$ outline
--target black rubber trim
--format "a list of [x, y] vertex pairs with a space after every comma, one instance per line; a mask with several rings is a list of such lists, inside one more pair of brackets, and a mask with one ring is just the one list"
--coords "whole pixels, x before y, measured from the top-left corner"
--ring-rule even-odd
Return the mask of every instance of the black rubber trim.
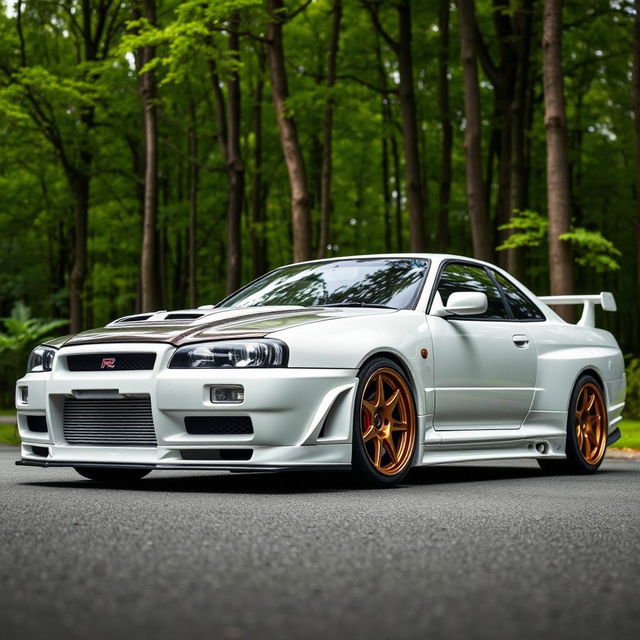
[[325, 471], [351, 469], [351, 464], [317, 465], [273, 465], [211, 464], [193, 464], [187, 465], [179, 463], [161, 463], [157, 464], [137, 463], [109, 463], [77, 462], [41, 461], [26, 459], [22, 459], [15, 462], [16, 466], [57, 467], [80, 467], [134, 469], [165, 470], [215, 470], [268, 472], [293, 471]]
[[617, 428], [607, 436], [607, 444], [606, 442], [607, 447], [609, 447], [620, 439], [622, 435], [620, 430], [621, 429]]

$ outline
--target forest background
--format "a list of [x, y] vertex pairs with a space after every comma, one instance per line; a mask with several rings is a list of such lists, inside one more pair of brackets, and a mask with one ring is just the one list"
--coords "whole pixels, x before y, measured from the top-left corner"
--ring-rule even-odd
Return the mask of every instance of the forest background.
[[4, 0], [0, 13], [0, 312], [7, 319], [1, 339], [3, 397], [24, 364], [25, 353], [43, 334], [75, 332], [133, 312], [213, 303], [257, 275], [293, 260], [379, 252], [434, 251], [471, 255], [501, 264], [538, 294], [614, 291], [619, 313], [598, 315], [598, 324], [613, 330], [629, 360], [640, 353], [639, 305], [640, 281], [640, 0], [291, 0]]

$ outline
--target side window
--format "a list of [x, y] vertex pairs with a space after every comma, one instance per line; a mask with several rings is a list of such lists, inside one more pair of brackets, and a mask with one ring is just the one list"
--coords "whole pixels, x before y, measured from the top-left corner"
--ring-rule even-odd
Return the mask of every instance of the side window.
[[487, 311], [481, 316], [473, 316], [473, 318], [496, 319], [509, 319], [509, 315], [504, 304], [503, 299], [497, 286], [484, 269], [473, 265], [450, 263], [444, 269], [441, 274], [437, 290], [441, 297], [443, 304], [447, 303], [449, 296], [455, 291], [486, 293], [488, 301]]
[[534, 303], [512, 283], [505, 278], [500, 273], [492, 272], [499, 283], [516, 319], [527, 321], [545, 320], [544, 316]]

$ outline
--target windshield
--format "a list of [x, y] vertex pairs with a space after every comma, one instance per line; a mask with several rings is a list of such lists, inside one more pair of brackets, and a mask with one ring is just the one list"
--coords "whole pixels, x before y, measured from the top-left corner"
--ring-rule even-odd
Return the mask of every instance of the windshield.
[[244, 307], [286, 305], [313, 306], [384, 306], [397, 309], [414, 308], [428, 269], [428, 261], [423, 259], [405, 258], [363, 259], [338, 260], [319, 263], [290, 265], [274, 271], [251, 283], [221, 303], [221, 307]]

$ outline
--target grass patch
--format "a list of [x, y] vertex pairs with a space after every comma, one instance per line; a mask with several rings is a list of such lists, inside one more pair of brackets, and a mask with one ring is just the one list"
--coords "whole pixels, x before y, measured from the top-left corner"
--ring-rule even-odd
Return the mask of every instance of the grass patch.
[[623, 437], [611, 446], [614, 448], [625, 448], [640, 449], [640, 420], [625, 419], [618, 425]]
[[20, 445], [20, 441], [16, 425], [8, 424], [0, 424], [0, 444], [16, 445], [14, 446]]

